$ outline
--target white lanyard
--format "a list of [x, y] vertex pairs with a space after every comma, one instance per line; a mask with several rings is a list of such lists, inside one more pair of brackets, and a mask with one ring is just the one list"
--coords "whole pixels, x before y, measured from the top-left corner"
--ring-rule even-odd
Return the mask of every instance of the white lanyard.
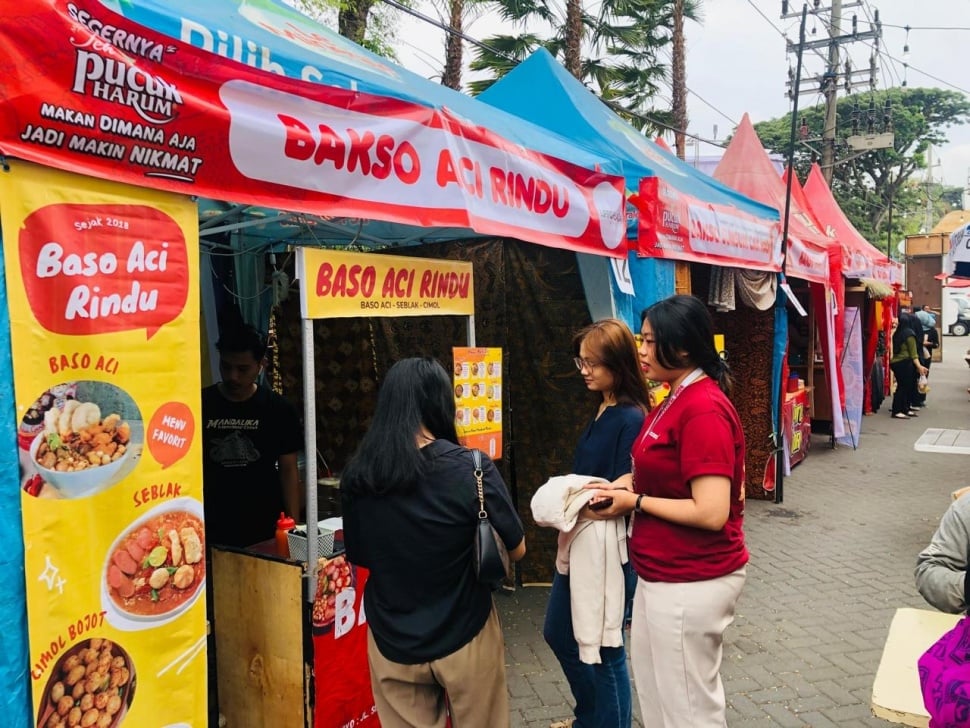
[[704, 370], [699, 367], [693, 370], [678, 386], [676, 390], [667, 397], [661, 405], [656, 415], [651, 421], [644, 434], [640, 439], [639, 444], [642, 445], [648, 437], [655, 440], [659, 436], [654, 433], [655, 427], [670, 406], [673, 402], [685, 388], [704, 375]]
[[[658, 436], [654, 432], [654, 428], [673, 402], [685, 388], [705, 374], [699, 366], [693, 370], [663, 402], [660, 406], [655, 417], [651, 421], [643, 435], [637, 441], [631, 453], [631, 483], [636, 493], [636, 480], [635, 476], [636, 468], [635, 454], [644, 444], [648, 438], [656, 440]], [[632, 534], [633, 521], [638, 514], [634, 513], [628, 528], [628, 536]]]

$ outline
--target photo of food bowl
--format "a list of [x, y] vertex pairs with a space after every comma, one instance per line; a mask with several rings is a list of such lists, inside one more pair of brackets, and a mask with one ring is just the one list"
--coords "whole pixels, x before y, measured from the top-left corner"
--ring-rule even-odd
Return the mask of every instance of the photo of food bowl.
[[133, 699], [136, 681], [135, 668], [128, 653], [119, 645], [109, 640], [96, 637], [80, 641], [64, 652], [54, 665], [43, 692], [37, 716], [37, 726], [41, 728], [66, 728], [72, 726], [92, 726], [98, 728], [116, 728], [121, 725]]
[[344, 553], [330, 558], [322, 558], [318, 559], [317, 587], [312, 609], [312, 627], [315, 633], [319, 634], [324, 633], [332, 629], [336, 615], [336, 602], [338, 595], [346, 589], [354, 587], [356, 583], [356, 569], [346, 558]]
[[128, 630], [151, 628], [175, 618], [189, 608], [201, 594], [205, 583], [205, 537], [201, 502], [191, 498], [178, 498], [158, 506], [129, 525], [115, 540], [107, 554], [102, 572], [102, 602], [109, 620], [116, 628]]
[[[130, 472], [140, 454], [143, 438], [140, 412], [129, 395], [117, 387], [103, 382], [84, 381], [72, 386], [70, 397], [56, 399], [42, 396], [38, 401], [44, 405], [42, 421], [34, 425], [35, 434], [29, 445], [27, 462], [22, 464], [23, 488], [33, 495], [60, 498], [80, 498], [93, 495], [115, 484]], [[28, 418], [36, 419], [37, 408], [30, 408], [21, 424], [22, 431]]]

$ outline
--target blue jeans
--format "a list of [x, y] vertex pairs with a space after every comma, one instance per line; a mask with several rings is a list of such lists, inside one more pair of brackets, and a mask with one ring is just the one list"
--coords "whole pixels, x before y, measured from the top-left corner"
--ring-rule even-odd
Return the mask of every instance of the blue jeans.
[[[580, 662], [578, 645], [575, 639], [571, 615], [569, 577], [555, 573], [543, 628], [544, 638], [559, 661], [576, 702], [574, 728], [630, 728], [632, 719], [631, 706], [631, 687], [624, 647], [600, 647], [601, 663], [594, 666]], [[636, 578], [631, 565], [624, 565], [627, 588], [627, 606], [632, 600], [631, 582], [635, 588]]]

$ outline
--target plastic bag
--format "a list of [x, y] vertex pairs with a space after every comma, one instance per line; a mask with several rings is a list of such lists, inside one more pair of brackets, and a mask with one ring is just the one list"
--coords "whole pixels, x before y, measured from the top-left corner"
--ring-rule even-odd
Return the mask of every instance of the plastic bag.
[[928, 379], [925, 374], [920, 374], [917, 384], [918, 392], [926, 394], [929, 390]]

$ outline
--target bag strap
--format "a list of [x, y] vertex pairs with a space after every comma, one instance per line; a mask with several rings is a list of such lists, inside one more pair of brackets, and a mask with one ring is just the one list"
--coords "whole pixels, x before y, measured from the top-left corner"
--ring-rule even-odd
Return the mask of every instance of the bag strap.
[[471, 453], [473, 462], [473, 472], [476, 482], [478, 499], [480, 508], [478, 516], [480, 520], [484, 520], [488, 517], [485, 508], [483, 486], [482, 452], [477, 449], [471, 449]]

